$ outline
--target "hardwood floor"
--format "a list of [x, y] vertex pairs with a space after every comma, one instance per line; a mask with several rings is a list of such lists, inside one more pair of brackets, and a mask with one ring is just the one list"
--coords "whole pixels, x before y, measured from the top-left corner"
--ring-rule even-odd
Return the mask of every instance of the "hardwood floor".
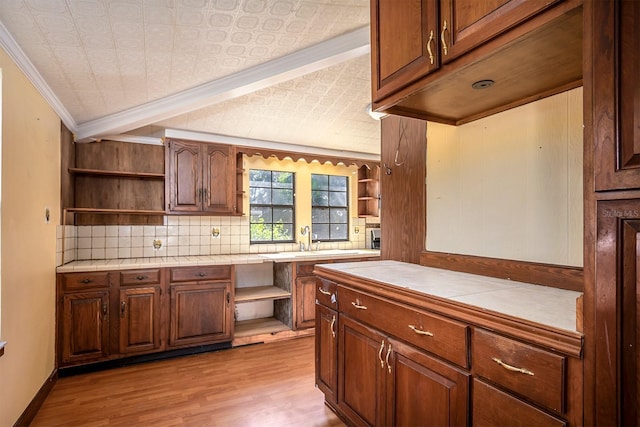
[[297, 339], [235, 348], [211, 353], [182, 357], [69, 377], [60, 378], [35, 418], [31, 426], [225, 426], [244, 427], [295, 426], [308, 427], [345, 426], [334, 413], [324, 405], [322, 393], [314, 387], [314, 336]]

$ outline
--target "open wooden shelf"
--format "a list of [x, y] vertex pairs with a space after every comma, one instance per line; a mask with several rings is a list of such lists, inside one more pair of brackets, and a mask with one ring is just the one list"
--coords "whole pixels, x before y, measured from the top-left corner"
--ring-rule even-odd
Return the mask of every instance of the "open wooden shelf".
[[103, 170], [96, 169], [74, 168], [68, 168], [69, 172], [73, 174], [80, 175], [104, 176], [113, 177], [131, 178], [150, 179], [157, 179], [162, 180], [166, 177], [164, 173], [156, 173], [134, 172], [125, 171]]
[[280, 321], [272, 317], [262, 318], [239, 321], [235, 323], [235, 329], [234, 338], [244, 337], [265, 334], [272, 334], [285, 331], [290, 331], [289, 327]]
[[273, 300], [290, 298], [292, 293], [276, 286], [259, 286], [257, 287], [246, 287], [236, 288], [235, 293], [235, 302], [239, 303], [266, 300]]
[[164, 215], [167, 213], [163, 210], [147, 210], [125, 209], [112, 209], [90, 208], [65, 208], [64, 211], [71, 213], [82, 213], [105, 214], [122, 214], [145, 215]]

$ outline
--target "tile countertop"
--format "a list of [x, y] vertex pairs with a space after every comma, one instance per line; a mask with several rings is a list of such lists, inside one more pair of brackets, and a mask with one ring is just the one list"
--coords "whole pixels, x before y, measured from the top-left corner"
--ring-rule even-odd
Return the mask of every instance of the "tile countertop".
[[359, 257], [375, 257], [380, 256], [379, 250], [357, 249], [346, 249], [344, 250], [326, 250], [303, 252], [287, 252], [267, 254], [241, 254], [223, 255], [166, 257], [119, 259], [73, 261], [57, 267], [56, 272], [61, 273], [94, 271], [117, 270], [184, 266], [207, 265], [252, 264], [267, 262], [297, 262], [311, 260], [335, 260]]
[[582, 294], [579, 292], [532, 284], [434, 268], [394, 261], [372, 261], [365, 264], [357, 263], [325, 264], [322, 268], [393, 286], [406, 288], [433, 296], [447, 299], [483, 309], [497, 312], [576, 333], [576, 299]]

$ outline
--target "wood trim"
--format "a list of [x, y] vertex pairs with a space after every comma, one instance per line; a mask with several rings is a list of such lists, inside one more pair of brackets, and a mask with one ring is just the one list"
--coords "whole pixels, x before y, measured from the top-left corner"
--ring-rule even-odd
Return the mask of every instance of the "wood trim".
[[264, 158], [275, 157], [281, 160], [286, 158], [290, 158], [295, 162], [301, 160], [305, 160], [308, 164], [315, 160], [322, 164], [329, 162], [335, 165], [342, 163], [347, 166], [354, 165], [358, 167], [358, 168], [364, 165], [370, 166], [368, 167], [379, 165], [379, 161], [345, 157], [341, 157], [326, 155], [322, 155], [310, 153], [295, 152], [257, 147], [237, 146], [236, 149], [237, 153], [241, 153], [250, 156], [258, 155]]
[[468, 273], [541, 285], [580, 292], [584, 292], [584, 284], [583, 269], [578, 267], [570, 267], [547, 264], [464, 255], [425, 251], [420, 254], [420, 265]]
[[54, 369], [50, 376], [46, 380], [29, 404], [20, 416], [14, 425], [14, 427], [28, 427], [32, 422], [57, 381], [58, 377], [58, 370]]

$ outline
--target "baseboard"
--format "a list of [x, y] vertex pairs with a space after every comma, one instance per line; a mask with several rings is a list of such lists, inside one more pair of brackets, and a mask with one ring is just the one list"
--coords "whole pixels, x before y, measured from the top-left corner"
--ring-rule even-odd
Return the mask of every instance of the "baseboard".
[[14, 427], [26, 427], [30, 425], [44, 402], [54, 386], [58, 378], [58, 370], [54, 368], [54, 370], [41, 387], [36, 394], [27, 407], [23, 412], [14, 425]]

